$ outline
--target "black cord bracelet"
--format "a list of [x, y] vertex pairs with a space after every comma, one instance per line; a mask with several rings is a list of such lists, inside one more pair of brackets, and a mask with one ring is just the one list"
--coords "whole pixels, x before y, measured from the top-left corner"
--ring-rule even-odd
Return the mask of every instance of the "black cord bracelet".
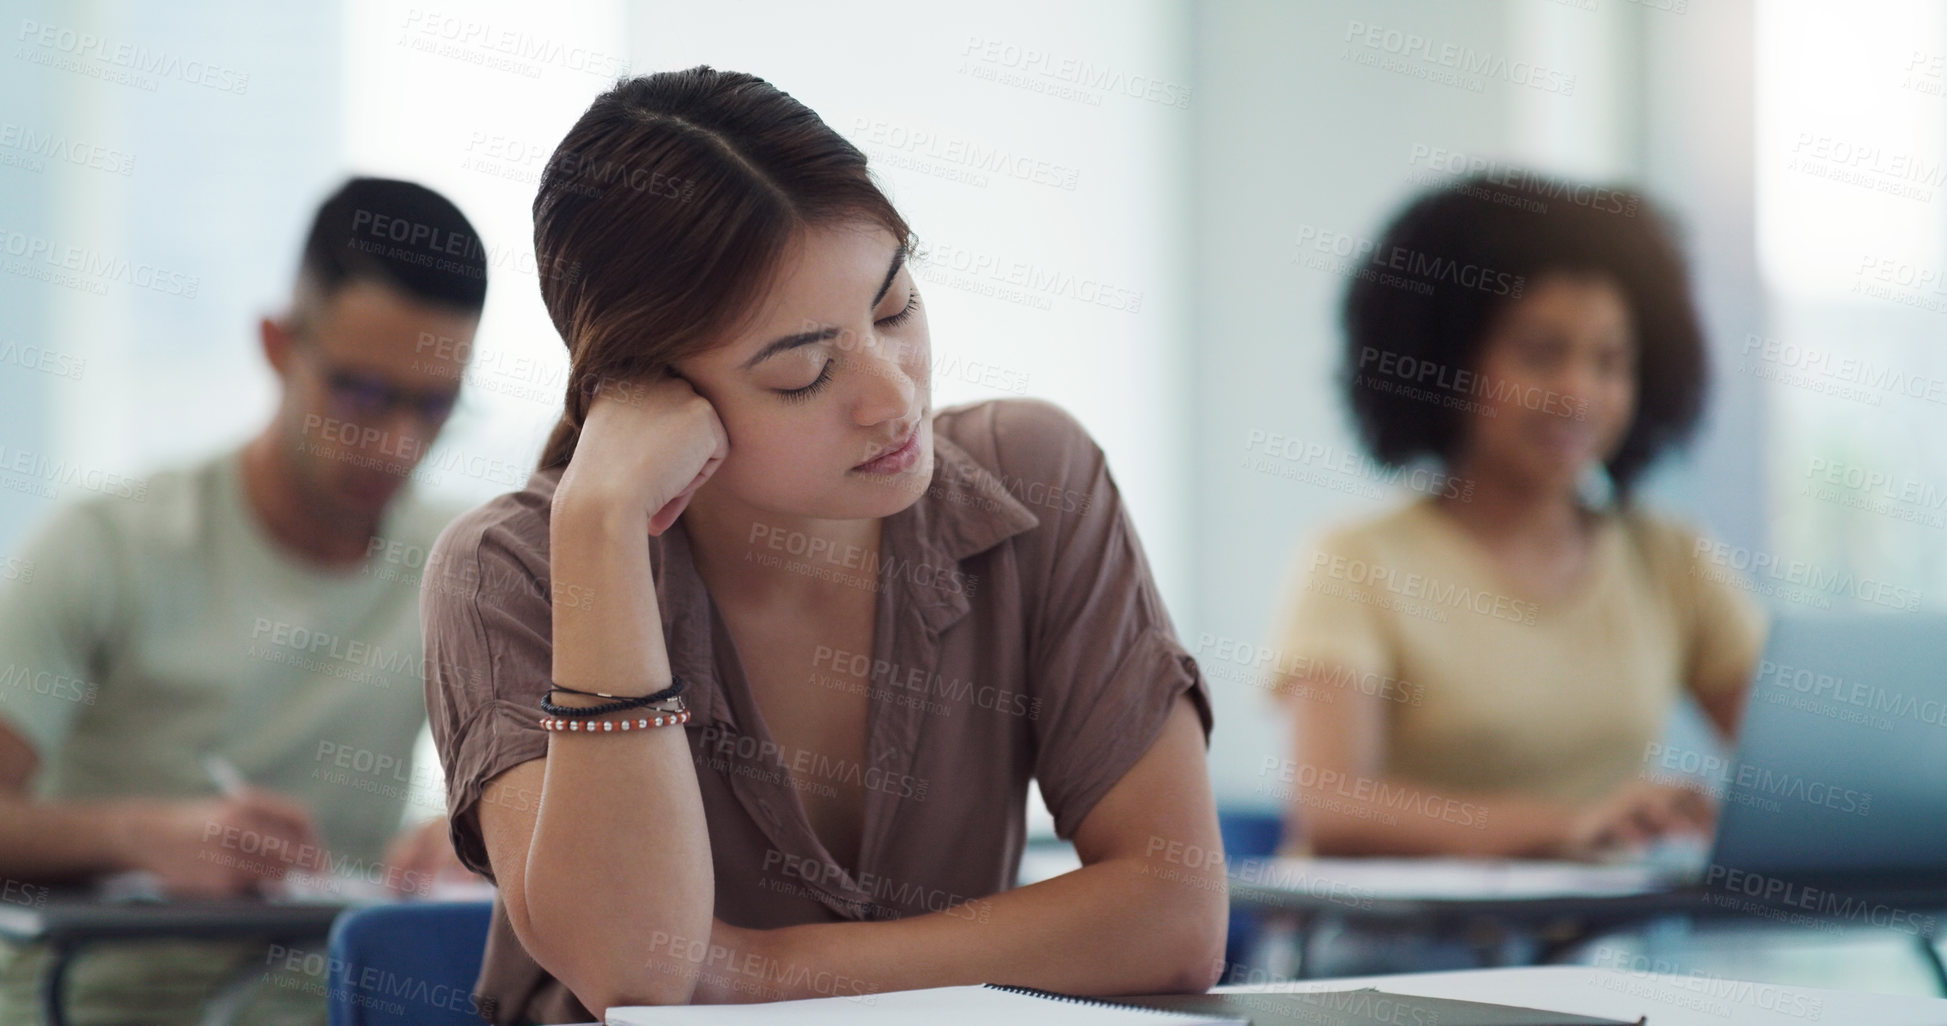
[[542, 710], [546, 715], [570, 718], [590, 718], [616, 712], [647, 707], [660, 703], [645, 696], [637, 698], [622, 699], [612, 702], [583, 707], [561, 707], [545, 697], [541, 705]]
[[[660, 701], [680, 695], [686, 686], [686, 681], [679, 676], [672, 674], [672, 686], [647, 696], [652, 701]], [[617, 695], [601, 692], [585, 691], [557, 684], [551, 683], [548, 691], [559, 691], [589, 697], [598, 697], [614, 699], [622, 699], [638, 697]]]
[[[686, 687], [686, 681], [674, 676], [670, 687], [649, 695], [622, 697], [614, 701], [585, 707], [564, 707], [553, 703], [550, 697], [544, 696], [541, 706], [544, 713], [551, 716], [574, 718], [588, 718], [615, 712], [652, 706], [678, 697]], [[615, 697], [604, 693], [583, 691], [553, 684], [548, 692], [560, 691], [590, 697]]]

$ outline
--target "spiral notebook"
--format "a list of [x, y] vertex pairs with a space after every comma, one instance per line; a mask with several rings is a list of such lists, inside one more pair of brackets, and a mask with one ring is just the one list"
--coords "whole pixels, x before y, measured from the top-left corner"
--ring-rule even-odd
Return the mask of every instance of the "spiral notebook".
[[609, 1008], [607, 1026], [680, 1026], [685, 1023], [718, 1026], [852, 1026], [879, 1022], [931, 1026], [1045, 1026], [1370, 1026], [1436, 1022], [1441, 1026], [1641, 1026], [1641, 1020], [1630, 1022], [1476, 1002], [1397, 995], [1371, 989], [1293, 993], [1246, 992], [1094, 999], [1014, 986], [981, 984], [830, 998], [741, 1005]]

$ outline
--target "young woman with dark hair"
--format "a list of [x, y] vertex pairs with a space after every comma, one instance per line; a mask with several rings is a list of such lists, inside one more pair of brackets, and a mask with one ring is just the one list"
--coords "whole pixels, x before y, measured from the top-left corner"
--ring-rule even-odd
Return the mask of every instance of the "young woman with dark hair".
[[[479, 997], [494, 1022], [584, 1020], [614, 1004], [765, 1000], [992, 981], [1095, 994], [1204, 989], [1220, 974], [1227, 899], [1205, 753], [1211, 718], [1207, 685], [1175, 634], [1101, 452], [1074, 419], [1045, 401], [1004, 400], [933, 409], [926, 313], [910, 266], [911, 232], [868, 174], [864, 156], [800, 103], [759, 78], [702, 67], [624, 80], [594, 102], [547, 163], [533, 208], [544, 301], [571, 354], [566, 411], [527, 487], [473, 510], [440, 538], [424, 586], [429, 702], [461, 858], [500, 886]], [[1014, 890], [1031, 777], [1084, 863], [1079, 870]], [[680, 680], [678, 696], [644, 706]]]

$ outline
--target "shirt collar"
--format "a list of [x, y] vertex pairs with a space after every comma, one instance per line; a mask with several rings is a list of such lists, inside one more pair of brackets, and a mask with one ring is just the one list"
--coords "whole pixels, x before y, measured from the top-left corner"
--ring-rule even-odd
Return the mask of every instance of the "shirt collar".
[[[935, 635], [970, 610], [970, 597], [988, 583], [965, 571], [961, 562], [1039, 524], [1039, 518], [1010, 493], [1007, 482], [973, 458], [963, 447], [934, 430], [934, 472], [927, 490], [910, 506], [886, 518], [881, 538], [880, 579], [895, 601], [918, 614], [922, 626]], [[680, 519], [651, 544], [659, 547], [657, 587], [672, 673], [688, 681], [685, 697], [695, 723], [735, 723], [728, 702], [723, 698], [714, 660], [715, 645], [732, 643], [719, 620], [712, 615], [710, 599], [693, 562], [688, 532]]]
[[1040, 519], [1010, 493], [1006, 482], [975, 460], [964, 448], [936, 431], [934, 435], [935, 462], [932, 482], [921, 499], [889, 520], [912, 522], [917, 529], [913, 534], [930, 550], [957, 561], [979, 553], [1012, 536], [1037, 526]]

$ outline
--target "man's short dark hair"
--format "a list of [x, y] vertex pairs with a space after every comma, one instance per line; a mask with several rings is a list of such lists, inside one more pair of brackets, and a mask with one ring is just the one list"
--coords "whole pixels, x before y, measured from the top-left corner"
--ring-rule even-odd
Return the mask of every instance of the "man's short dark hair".
[[478, 315], [483, 307], [487, 282], [486, 248], [472, 225], [454, 204], [435, 191], [408, 181], [369, 177], [353, 177], [323, 202], [314, 220], [302, 255], [301, 272], [326, 299], [353, 282], [378, 282], [416, 300]]
[[[1398, 467], [1428, 455], [1450, 464], [1464, 437], [1463, 410], [1494, 384], [1473, 378], [1492, 319], [1551, 274], [1603, 276], [1618, 286], [1628, 306], [1635, 334], [1637, 400], [1634, 421], [1606, 466], [1620, 497], [1657, 455], [1689, 438], [1700, 416], [1707, 385], [1703, 337], [1680, 251], [1666, 223], [1641, 195], [1631, 190], [1567, 182], [1523, 172], [1471, 176], [1417, 199], [1396, 216], [1368, 256], [1355, 259], [1356, 273], [1344, 299], [1345, 361], [1339, 373], [1362, 442], [1376, 460]], [[1372, 373], [1382, 358], [1395, 368], [1414, 367], [1414, 375]], [[1418, 372], [1434, 367], [1437, 385], [1414, 388]]]

